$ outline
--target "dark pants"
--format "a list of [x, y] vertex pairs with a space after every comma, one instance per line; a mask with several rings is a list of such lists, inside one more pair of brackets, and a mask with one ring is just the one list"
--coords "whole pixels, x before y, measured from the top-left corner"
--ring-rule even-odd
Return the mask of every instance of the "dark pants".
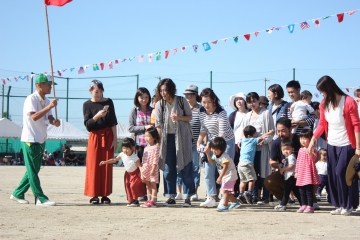
[[[240, 150], [237, 144], [236, 143], [235, 148], [234, 163], [236, 167], [236, 169], [238, 169], [238, 165], [240, 156]], [[240, 178], [238, 171], [236, 171], [237, 173], [238, 178], [234, 186], [234, 193], [239, 192]]]
[[313, 195], [314, 186], [313, 184], [309, 184], [304, 186], [299, 186], [299, 189], [301, 201], [301, 206], [308, 206], [313, 207], [314, 200]]
[[331, 200], [331, 204], [337, 208], [341, 207], [345, 209], [355, 208], [359, 205], [358, 181], [354, 181], [352, 185], [348, 187], [345, 180], [345, 176], [347, 167], [350, 160], [355, 154], [355, 149], [353, 149], [351, 145], [339, 147], [328, 145], [327, 147], [328, 169], [328, 175], [329, 195]]
[[[177, 165], [176, 149], [175, 142], [175, 134], [167, 134], [167, 146], [166, 153], [165, 168], [163, 173], [164, 179], [164, 193], [165, 197], [169, 197], [174, 198], [176, 195]], [[193, 175], [193, 164], [191, 160], [181, 171], [183, 184], [184, 194], [187, 194], [187, 198], [190, 198], [195, 192], [195, 187]]]
[[321, 183], [317, 188], [316, 195], [321, 196], [321, 193], [324, 188], [324, 186], [328, 194], [329, 190], [327, 189], [329, 188], [328, 185], [328, 175], [319, 175], [321, 174], [318, 175]]
[[281, 204], [282, 206], [286, 206], [289, 200], [289, 195], [292, 190], [295, 196], [298, 199], [300, 206], [302, 202], [299, 191], [299, 189], [296, 185], [296, 179], [293, 177], [295, 176], [292, 176], [286, 180], [285, 181], [284, 188], [284, 192]]
[[264, 185], [265, 178], [261, 178], [260, 176], [261, 162], [261, 151], [256, 151], [254, 159], [254, 167], [257, 178], [254, 189], [253, 195], [259, 197], [258, 194], [258, 190], [263, 190], [263, 198], [269, 200], [269, 192], [267, 188]]

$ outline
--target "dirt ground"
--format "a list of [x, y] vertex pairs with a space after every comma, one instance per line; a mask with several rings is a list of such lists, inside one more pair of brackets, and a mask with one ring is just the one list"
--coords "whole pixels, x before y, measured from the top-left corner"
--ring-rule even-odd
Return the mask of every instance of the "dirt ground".
[[[249, 205], [243, 205], [238, 209], [232, 211], [219, 213], [214, 209], [204, 209], [199, 207], [199, 202], [192, 202], [191, 208], [182, 208], [182, 200], [178, 201], [175, 207], [162, 207], [161, 204], [166, 200], [162, 195], [163, 190], [160, 190], [158, 208], [147, 209], [126, 207], [126, 198], [123, 183], [124, 168], [114, 167], [114, 174], [113, 193], [110, 197], [112, 201], [112, 205], [89, 205], [89, 198], [83, 195], [85, 167], [44, 167], [40, 172], [41, 184], [46, 195], [58, 205], [54, 207], [36, 207], [31, 190], [27, 191], [26, 198], [31, 203], [22, 205], [8, 199], [19, 182], [25, 171], [25, 166], [0, 166], [0, 239], [143, 239], [202, 239], [207, 238], [217, 239], [234, 238], [261, 239], [359, 239], [359, 231], [360, 219], [360, 213], [355, 213], [351, 216], [331, 216], [328, 212], [334, 208], [324, 202], [320, 202], [321, 210], [311, 214], [300, 214], [295, 212], [299, 205], [288, 205], [287, 212], [275, 212], [273, 208], [275, 203], [263, 206]], [[205, 198], [205, 185], [202, 173], [201, 185], [198, 192], [200, 198]]]

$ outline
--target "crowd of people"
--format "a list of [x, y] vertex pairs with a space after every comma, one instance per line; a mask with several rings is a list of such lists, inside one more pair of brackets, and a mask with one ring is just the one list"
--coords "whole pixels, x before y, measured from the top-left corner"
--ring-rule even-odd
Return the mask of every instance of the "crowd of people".
[[[134, 136], [123, 140], [121, 155], [113, 156], [117, 143], [116, 128], [117, 122], [114, 105], [111, 99], [104, 97], [104, 84], [96, 79], [92, 81], [89, 88], [92, 98], [84, 103], [83, 108], [85, 126], [90, 133], [87, 152], [85, 186], [84, 194], [90, 198], [90, 204], [110, 204], [111, 200], [113, 171], [112, 164], [122, 159], [126, 172], [124, 177], [128, 206], [156, 207], [162, 170], [163, 193], [167, 200], [162, 205], [170, 206], [183, 199], [183, 207], [190, 207], [193, 201], [199, 200], [200, 166], [204, 167], [206, 194], [206, 200], [199, 205], [203, 207], [214, 207], [221, 212], [241, 207], [241, 204], [252, 204], [265, 205], [276, 198], [280, 203], [273, 208], [277, 211], [285, 211], [288, 203], [295, 203], [295, 197], [299, 204], [298, 213], [312, 213], [320, 207], [316, 202], [321, 201], [322, 190], [326, 189], [326, 199], [336, 209], [331, 211], [331, 215], [350, 215], [353, 210], [360, 211], [359, 202], [360, 189], [357, 179], [351, 182], [350, 186], [346, 183], [345, 176], [348, 164], [354, 155], [360, 156], [360, 124], [359, 120], [360, 90], [355, 91], [355, 100], [343, 92], [330, 76], [322, 76], [317, 83], [317, 87], [324, 99], [319, 103], [312, 100], [312, 95], [308, 90], [301, 91], [300, 82], [293, 80], [287, 83], [286, 90], [292, 102], [284, 101], [284, 89], [276, 83], [268, 87], [268, 97], [259, 95], [255, 92], [246, 93], [241, 92], [230, 96], [230, 105], [235, 111], [228, 115], [213, 89], [205, 88], [200, 93], [196, 85], [188, 85], [182, 96], [178, 95], [175, 83], [169, 78], [161, 79], [156, 88], [156, 93], [153, 97], [145, 87], [138, 88], [134, 98], [134, 105], [129, 115], [129, 130]], [[24, 196], [14, 191], [12, 199], [22, 202]]]
[[56, 151], [52, 153], [50, 153], [45, 149], [43, 154], [42, 161], [42, 165], [45, 166], [85, 166], [86, 161], [84, 157], [81, 153], [77, 156], [74, 152], [74, 151], [69, 148], [65, 143], [62, 148], [63, 155], [60, 151]]

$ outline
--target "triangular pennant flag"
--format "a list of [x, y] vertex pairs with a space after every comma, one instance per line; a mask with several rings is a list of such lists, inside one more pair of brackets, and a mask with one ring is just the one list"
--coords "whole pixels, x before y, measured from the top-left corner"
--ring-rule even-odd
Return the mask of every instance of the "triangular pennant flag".
[[85, 72], [83, 67], [81, 66], [82, 67], [78, 67], [78, 74], [84, 74]]
[[203, 46], [205, 51], [211, 50], [211, 48], [208, 42], [206, 42], [202, 43]]
[[11, 82], [10, 78], [7, 78], [8, 81]]
[[125, 62], [127, 59], [125, 57], [124, 60], [123, 58], [121, 62]]
[[72, 1], [73, 0], [44, 0], [45, 5], [49, 5], [58, 6], [60, 7], [63, 6], [68, 3]]
[[115, 62], [116, 66], [119, 62], [119, 60], [116, 59]]
[[138, 62], [141, 62], [139, 63], [143, 62], [143, 60], [144, 56], [142, 55], [141, 54], [138, 58]]
[[84, 65], [84, 69], [86, 69], [91, 65]]
[[103, 61], [102, 63], [101, 61], [100, 66], [101, 70], [104, 70], [104, 66], [105, 66]]
[[18, 77], [22, 80], [25, 80], [26, 78], [26, 76], [20, 76]]
[[314, 20], [313, 21], [315, 27], [320, 27], [320, 19], [316, 19]]
[[170, 51], [171, 50], [166, 50], [165, 53], [165, 59], [167, 59], [169, 55]]
[[93, 64], [93, 71], [99, 70], [97, 68], [97, 64]]
[[238, 36], [234, 36], [233, 39], [235, 43], [238, 43]]
[[249, 41], [250, 39], [250, 34], [244, 34], [244, 37], [247, 38], [245, 39]]
[[344, 13], [339, 13], [341, 14], [337, 14], [338, 22], [341, 23], [343, 21], [344, 17]]
[[307, 28], [310, 28], [310, 25], [305, 21], [306, 22], [301, 22], [300, 25], [301, 29], [303, 30]]
[[223, 40], [225, 42], [229, 39], [227, 38], [222, 38], [224, 39], [220, 39]]
[[218, 42], [218, 40], [215, 40], [210, 42], [213, 44], [217, 44]]
[[130, 56], [129, 61], [133, 61], [131, 60], [135, 59], [135, 57], [131, 57]]
[[254, 31], [255, 36], [257, 37], [259, 33], [257, 30], [255, 33]]
[[14, 77], [15, 81], [18, 81], [19, 78], [18, 77]]
[[112, 61], [109, 61], [108, 63], [108, 67], [109, 69], [113, 69], [113, 65]]
[[323, 20], [330, 18], [332, 16], [325, 16], [324, 18], [323, 16]]
[[162, 60], [161, 59], [161, 52], [157, 52], [156, 55], [156, 61]]
[[57, 71], [57, 72], [60, 77], [62, 76], [62, 74], [60, 70]]
[[27, 81], [29, 81], [29, 75], [26, 76]]
[[148, 54], [149, 63], [150, 62], [152, 62], [152, 55], [154, 54]]
[[271, 28], [265, 31], [270, 34], [270, 32], [271, 34], [274, 29], [274, 27]]
[[194, 45], [192, 46], [195, 53], [197, 53], [198, 47], [198, 45]]
[[44, 72], [45, 75], [49, 74], [47, 73], [49, 72]]
[[352, 11], [348, 11], [347, 14], [349, 15], [353, 15], [357, 10], [350, 10]]
[[276, 27], [275, 30], [278, 31], [283, 27]]
[[345, 88], [347, 92], [349, 92], [349, 88]]
[[6, 80], [4, 79], [0, 79], [2, 80], [2, 84], [5, 85], [6, 84]]
[[320, 96], [316, 93], [313, 94], [317, 97], [315, 98], [317, 98]]
[[174, 48], [173, 51], [173, 55], [174, 55], [178, 52], [178, 48]]
[[71, 69], [70, 67], [70, 72], [72, 72], [75, 68], [76, 67], [72, 67]]
[[61, 72], [65, 72], [67, 69], [67, 68], [65, 68], [61, 70], [63, 71]]
[[181, 46], [181, 51], [185, 51], [186, 47], [187, 46], [183, 46], [182, 48]]
[[289, 32], [292, 33], [293, 33], [294, 29], [295, 24], [294, 26], [294, 24], [289, 24], [291, 25], [288, 25]]

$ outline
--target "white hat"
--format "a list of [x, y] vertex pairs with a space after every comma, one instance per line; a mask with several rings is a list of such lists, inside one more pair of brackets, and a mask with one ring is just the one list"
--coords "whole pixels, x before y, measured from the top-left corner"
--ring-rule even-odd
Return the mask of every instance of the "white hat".
[[230, 105], [234, 110], [238, 110], [237, 109], [235, 106], [234, 102], [235, 98], [239, 97], [244, 99], [245, 102], [246, 100], [246, 95], [242, 92], [240, 92], [231, 96], [230, 97]]

